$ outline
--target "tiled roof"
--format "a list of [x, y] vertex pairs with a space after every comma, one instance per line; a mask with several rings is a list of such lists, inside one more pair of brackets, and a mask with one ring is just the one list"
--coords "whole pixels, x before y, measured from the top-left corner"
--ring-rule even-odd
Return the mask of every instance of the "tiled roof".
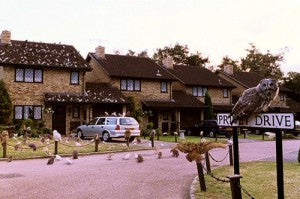
[[94, 53], [89, 53], [87, 59], [88, 62], [92, 56], [104, 69], [110, 76], [122, 77], [141, 78], [155, 79], [172, 80], [176, 80], [173, 76], [163, 68], [158, 65], [152, 60], [149, 58], [131, 56], [117, 55], [105, 54], [105, 59], [99, 58], [98, 59]]
[[[258, 84], [264, 77], [257, 73], [253, 72], [235, 72], [231, 75], [229, 75], [223, 72], [223, 74], [224, 74], [236, 80], [241, 83], [245, 86], [249, 88], [257, 86]], [[282, 86], [280, 86], [280, 91], [290, 91], [290, 90]]]
[[209, 70], [203, 67], [197, 66], [177, 65], [174, 65], [172, 69], [168, 69], [168, 71], [178, 78], [178, 80], [187, 85], [203, 86], [224, 87], [236, 87], [230, 83]]
[[300, 102], [298, 102], [289, 98], [287, 98], [287, 106], [289, 107], [288, 110], [288, 111], [295, 112], [300, 112]]
[[0, 44], [0, 65], [14, 65], [37, 66], [48, 67], [67, 68], [79, 70], [91, 70], [91, 68], [86, 62], [76, 49], [72, 45], [54, 44], [44, 43], [24, 41], [20, 41], [12, 40], [10, 44]]
[[45, 93], [44, 96], [45, 102], [71, 103], [111, 103], [124, 104], [128, 103], [127, 98], [117, 89], [112, 87], [108, 84], [104, 83], [91, 83], [87, 82], [86, 85], [86, 90], [88, 91], [81, 93]]
[[149, 107], [162, 108], [201, 108], [205, 107], [205, 104], [203, 103], [195, 97], [189, 94], [182, 90], [173, 90], [173, 98], [172, 100], [158, 99], [146, 99], [142, 100], [143, 104]]
[[231, 111], [233, 107], [233, 105], [218, 104], [213, 104], [213, 109], [217, 111], [226, 111], [231, 112]]

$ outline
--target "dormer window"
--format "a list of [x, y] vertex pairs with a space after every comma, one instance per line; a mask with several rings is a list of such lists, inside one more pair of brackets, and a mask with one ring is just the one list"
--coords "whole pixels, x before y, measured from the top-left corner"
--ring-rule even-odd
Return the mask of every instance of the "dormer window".
[[161, 93], [167, 93], [167, 82], [166, 81], [162, 81], [161, 84]]
[[37, 69], [27, 68], [26, 69], [22, 68], [16, 68], [15, 73], [15, 81], [18, 82], [25, 82], [38, 83], [42, 83], [43, 81], [43, 71], [41, 69]]
[[79, 72], [77, 71], [72, 71], [70, 77], [70, 84], [74, 85], [78, 85], [79, 83]]
[[126, 79], [121, 79], [120, 82], [120, 89], [123, 91], [141, 91], [141, 82], [140, 80]]
[[193, 86], [192, 91], [193, 96], [200, 97], [204, 97], [206, 92], [207, 92], [207, 88], [205, 87], [194, 87]]
[[229, 91], [226, 87], [224, 90], [223, 88], [223, 98], [228, 98], [229, 96]]

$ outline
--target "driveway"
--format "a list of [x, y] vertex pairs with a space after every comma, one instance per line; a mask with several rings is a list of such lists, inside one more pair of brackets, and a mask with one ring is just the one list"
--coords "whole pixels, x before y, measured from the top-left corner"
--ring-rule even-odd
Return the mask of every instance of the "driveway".
[[[1, 186], [0, 198], [62, 198], [66, 199], [71, 198], [110, 198], [114, 199], [125, 198], [165, 198], [180, 199], [189, 197], [189, 189], [193, 179], [197, 174], [195, 163], [188, 162], [182, 153], [178, 158], [172, 158], [168, 148], [160, 150], [163, 152], [163, 158], [158, 160], [154, 150], [125, 153], [119, 153], [112, 156], [112, 160], [107, 160], [107, 155], [80, 156], [78, 160], [73, 160], [73, 165], [67, 165], [65, 160], [55, 162], [53, 165], [46, 165], [48, 159], [41, 159], [6, 162], [0, 162], [0, 188]], [[275, 142], [271, 141], [265, 142], [257, 141], [259, 142], [252, 142], [240, 143], [240, 161], [249, 161], [269, 158], [275, 155]], [[292, 141], [284, 141], [283, 145], [285, 155], [299, 150], [300, 140], [294, 140]], [[228, 150], [218, 149], [211, 152], [216, 159], [222, 159]], [[142, 154], [144, 158], [144, 162], [138, 163], [134, 157], [134, 153], [138, 153]], [[132, 155], [129, 160], [123, 160], [123, 157], [128, 154]], [[221, 164], [228, 164], [228, 158]], [[218, 165], [212, 161], [212, 165]]]

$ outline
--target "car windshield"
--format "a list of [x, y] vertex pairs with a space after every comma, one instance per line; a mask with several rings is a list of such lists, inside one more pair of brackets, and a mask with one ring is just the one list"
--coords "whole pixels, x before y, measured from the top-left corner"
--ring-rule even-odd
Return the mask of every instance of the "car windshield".
[[138, 122], [133, 118], [120, 118], [120, 124], [123, 125], [138, 125]]

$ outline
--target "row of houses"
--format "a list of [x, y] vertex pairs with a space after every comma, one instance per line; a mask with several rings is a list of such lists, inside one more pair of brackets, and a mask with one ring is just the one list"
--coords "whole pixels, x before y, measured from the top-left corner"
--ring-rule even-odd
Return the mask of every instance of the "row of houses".
[[[154, 128], [159, 128], [164, 132], [182, 129], [202, 121], [205, 107], [204, 98], [206, 92], [210, 94], [215, 113], [222, 112], [230, 112], [234, 103], [243, 90], [257, 84], [263, 78], [257, 74], [244, 72], [234, 73], [231, 66], [226, 66], [224, 70], [215, 73], [203, 67], [182, 65], [174, 65], [172, 57], [168, 57], [163, 61], [163, 65], [158, 65], [151, 58], [106, 54], [104, 47], [99, 46], [84, 59], [72, 45], [43, 43], [37, 42], [11, 40], [11, 31], [2, 31], [0, 45], [0, 79], [4, 80], [13, 105], [13, 113], [11, 118], [16, 120], [30, 118], [43, 121], [46, 126], [51, 129], [56, 129], [63, 134], [74, 129], [79, 125], [90, 121], [93, 117], [113, 112], [126, 114], [133, 99], [137, 108], [143, 111], [141, 125], [145, 126], [148, 122], [153, 122]], [[273, 106], [281, 111], [287, 108], [286, 97], [287, 89], [281, 88], [280, 95]]]

